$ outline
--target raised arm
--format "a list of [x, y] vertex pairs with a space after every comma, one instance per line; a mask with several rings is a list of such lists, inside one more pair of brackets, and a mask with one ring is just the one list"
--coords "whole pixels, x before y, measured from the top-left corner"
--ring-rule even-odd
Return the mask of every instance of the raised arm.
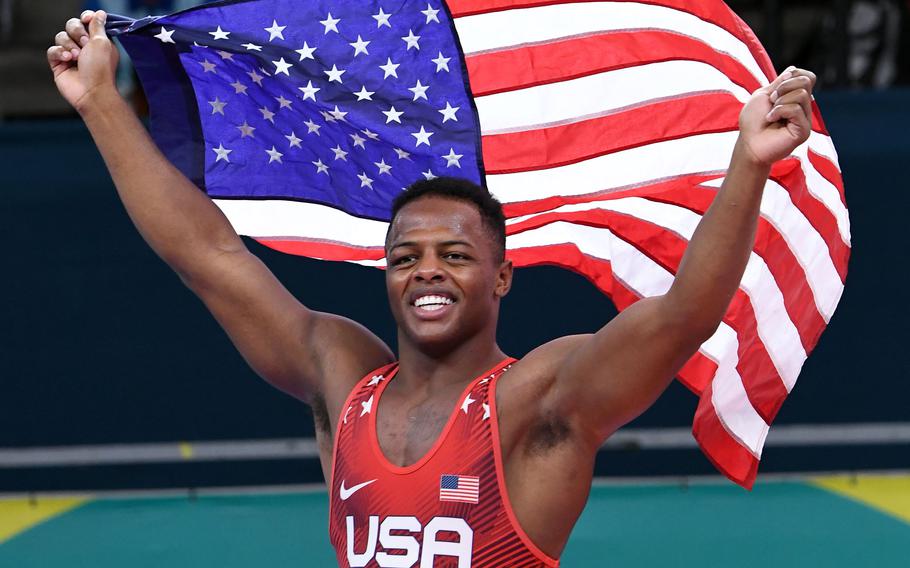
[[740, 132], [725, 181], [692, 237], [670, 290], [665, 295], [641, 300], [628, 308], [593, 336], [576, 340], [577, 347], [568, 352], [545, 404], [556, 407], [562, 416], [571, 416], [576, 426], [590, 435], [591, 442], [598, 445], [611, 433], [643, 412], [664, 391], [680, 368], [717, 329], [741, 280], [754, 242], [762, 192], [773, 163], [785, 157], [808, 138], [811, 127], [811, 95], [816, 77], [809, 71], [789, 69], [770, 85], [755, 92], [740, 115]]
[[[85, 11], [80, 18], [70, 19], [47, 55], [59, 91], [82, 116], [107, 165], [128, 214], [147, 243], [205, 303], [253, 369], [274, 386], [306, 401], [332, 387], [325, 381], [330, 371], [335, 380], [356, 380], [366, 372], [391, 360], [391, 352], [374, 334], [348, 319], [312, 311], [295, 299], [258, 258], [251, 254], [218, 207], [163, 156], [129, 107], [116, 90], [114, 80], [118, 52], [104, 32], [106, 13]], [[351, 386], [338, 385], [342, 391]]]

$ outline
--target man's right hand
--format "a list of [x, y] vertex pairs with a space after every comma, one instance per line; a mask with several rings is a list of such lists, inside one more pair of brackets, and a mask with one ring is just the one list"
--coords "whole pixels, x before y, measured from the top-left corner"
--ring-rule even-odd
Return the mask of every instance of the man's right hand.
[[83, 12], [79, 18], [72, 18], [66, 24], [65, 29], [55, 36], [55, 45], [48, 49], [47, 56], [58, 89], [63, 96], [76, 110], [81, 112], [95, 94], [108, 89], [116, 92], [115, 74], [119, 58], [119, 52], [106, 35], [105, 26], [107, 15], [104, 11], [92, 11], [88, 10]]

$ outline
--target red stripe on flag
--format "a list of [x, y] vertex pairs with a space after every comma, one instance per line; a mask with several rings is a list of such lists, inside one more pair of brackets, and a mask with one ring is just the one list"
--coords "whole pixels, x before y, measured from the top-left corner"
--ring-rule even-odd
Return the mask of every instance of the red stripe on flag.
[[718, 417], [711, 401], [712, 389], [710, 384], [701, 395], [693, 424], [693, 435], [704, 453], [717, 469], [729, 478], [747, 489], [751, 490], [757, 474], [759, 460], [744, 446], [735, 439], [725, 428]]
[[808, 154], [810, 162], [817, 172], [830, 183], [837, 188], [842, 203], [846, 206], [846, 201], [844, 187], [841, 173], [836, 165], [828, 158], [809, 149]]
[[[718, 69], [735, 83], [750, 92], [760, 87], [759, 82], [740, 62], [728, 55], [717, 51], [699, 40], [672, 32], [656, 30], [632, 30], [602, 33], [583, 37], [575, 37], [534, 45], [525, 45], [512, 49], [468, 56], [465, 60], [473, 94], [477, 97], [576, 78], [618, 69], [665, 61], [682, 60], [702, 61]], [[584, 53], [586, 57], [578, 57], [578, 53]]]
[[[514, 133], [486, 135], [482, 138], [483, 158], [487, 174], [497, 174], [542, 169], [570, 164], [610, 153], [659, 142], [693, 135], [737, 130], [741, 105], [732, 95], [719, 93], [703, 93], [619, 111], [609, 115], [575, 123]], [[711, 108], [713, 112], [705, 113], [704, 108]]]

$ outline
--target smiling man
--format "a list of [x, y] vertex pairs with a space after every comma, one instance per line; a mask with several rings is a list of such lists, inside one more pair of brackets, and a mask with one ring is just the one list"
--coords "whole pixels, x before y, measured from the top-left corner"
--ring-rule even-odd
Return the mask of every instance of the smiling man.
[[499, 306], [512, 281], [512, 264], [504, 257], [505, 231], [501, 207], [485, 190], [463, 180], [441, 179], [414, 184], [397, 198], [386, 242], [388, 299], [398, 326], [398, 356], [369, 330], [343, 317], [310, 310], [293, 297], [246, 247], [218, 208], [163, 157], [113, 86], [117, 54], [104, 32], [105, 13], [88, 12], [66, 24], [47, 54], [59, 90], [84, 118], [107, 164], [126, 209], [143, 237], [208, 307], [254, 370], [271, 384], [314, 407], [323, 470], [331, 491], [330, 533], [340, 566], [434, 567], [555, 566], [587, 499], [597, 449], [614, 431], [650, 407], [683, 364], [716, 329], [740, 281], [753, 243], [763, 187], [773, 162], [786, 156], [810, 135], [812, 72], [788, 69], [770, 85], [755, 92], [740, 114], [740, 134], [724, 184], [694, 235], [673, 284], [667, 294], [638, 301], [595, 333], [562, 338], [538, 347], [518, 361], [507, 356], [495, 343]]

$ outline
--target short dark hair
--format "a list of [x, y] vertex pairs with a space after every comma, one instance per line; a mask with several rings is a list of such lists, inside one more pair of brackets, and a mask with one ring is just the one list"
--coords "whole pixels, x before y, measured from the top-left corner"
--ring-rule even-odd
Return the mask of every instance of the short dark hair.
[[464, 178], [448, 177], [438, 177], [428, 180], [421, 180], [410, 185], [392, 201], [391, 221], [393, 221], [402, 208], [407, 204], [423, 197], [435, 196], [469, 202], [477, 208], [483, 223], [494, 239], [501, 260], [505, 255], [505, 218], [501, 203], [489, 193], [487, 189]]

